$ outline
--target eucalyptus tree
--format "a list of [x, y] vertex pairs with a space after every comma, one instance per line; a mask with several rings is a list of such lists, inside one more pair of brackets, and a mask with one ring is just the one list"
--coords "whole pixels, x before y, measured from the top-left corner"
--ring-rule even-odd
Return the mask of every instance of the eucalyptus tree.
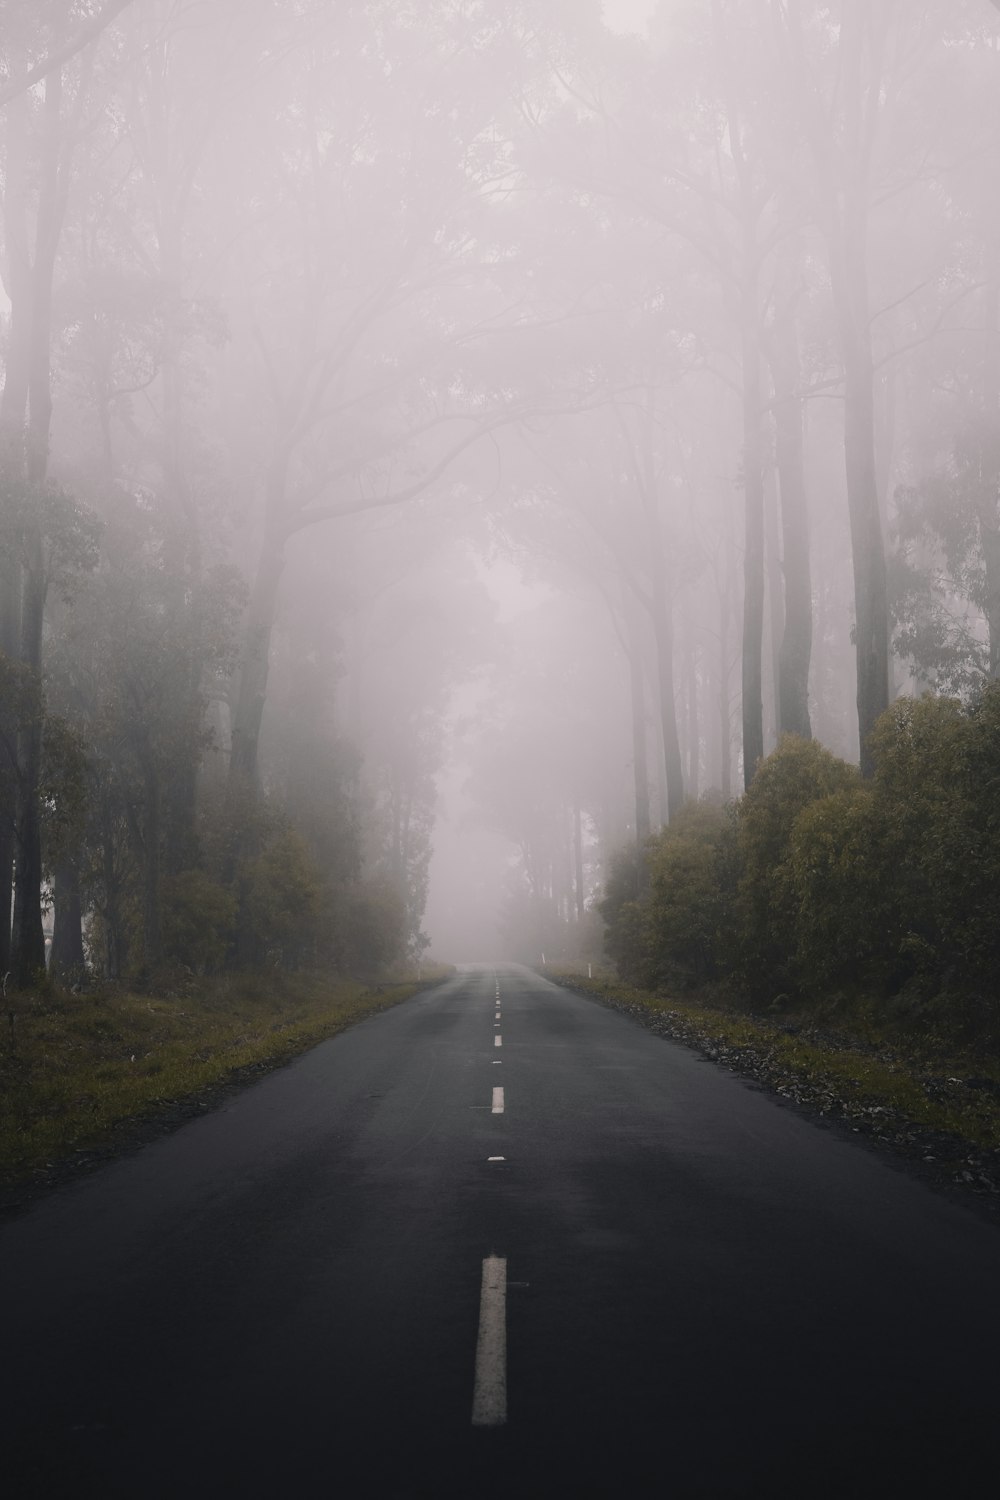
[[[709, 8], [690, 5], [661, 15], [662, 38], [655, 48], [629, 41], [594, 58], [570, 86], [588, 127], [581, 147], [560, 161], [582, 192], [621, 205], [655, 231], [664, 250], [659, 292], [679, 337], [738, 391], [742, 409], [743, 453], [740, 481], [744, 491], [743, 692], [744, 776], [749, 781], [764, 750], [761, 661], [764, 601], [763, 497], [764, 491], [764, 395], [762, 381], [763, 270], [786, 225], [774, 185], [781, 129], [761, 82], [763, 44], [753, 6], [716, 4]], [[690, 286], [698, 282], [713, 286], [719, 314], [690, 327]], [[686, 246], [688, 265], [678, 278], [676, 244]]]
[[[907, 317], [896, 332], [902, 349], [907, 401], [899, 426], [902, 455], [893, 532], [898, 547], [893, 559], [895, 647], [913, 666], [919, 678], [944, 691], [967, 691], [1000, 674], [1000, 389], [1000, 196], [982, 191], [1000, 168], [1000, 24], [971, 3], [950, 14], [933, 58], [910, 97], [910, 114], [934, 120], [935, 147], [925, 186], [939, 270], [906, 305]], [[946, 113], [937, 101], [949, 100]]]
[[[19, 660], [41, 690], [45, 605], [59, 544], [49, 522], [67, 511], [48, 479], [52, 396], [53, 297], [58, 256], [72, 180], [73, 163], [89, 104], [92, 49], [85, 45], [100, 34], [101, 26], [84, 27], [79, 47], [63, 48], [60, 33], [71, 9], [67, 4], [41, 17], [13, 10], [3, 44], [6, 77], [3, 173], [3, 278], [10, 306], [3, 392], [0, 398], [0, 464], [8, 537], [15, 537], [0, 574], [4, 598], [0, 647]], [[4, 731], [17, 737], [16, 796], [2, 821], [15, 839], [0, 841], [0, 885], [6, 890], [14, 857], [14, 907], [9, 959], [16, 984], [31, 984], [46, 963], [41, 913], [42, 856], [41, 841], [42, 713], [32, 713], [15, 725], [6, 713]], [[0, 960], [6, 960], [7, 934], [4, 930]]]
[[772, 315], [763, 340], [772, 381], [775, 455], [780, 497], [783, 624], [778, 649], [776, 699], [778, 735], [789, 733], [809, 740], [812, 732], [809, 709], [809, 678], [812, 655], [813, 614], [808, 487], [806, 474], [805, 403], [802, 390], [804, 377], [798, 309], [804, 291], [801, 256], [778, 253], [771, 301]]
[[[570, 954], [578, 943], [588, 943], [587, 914], [591, 897], [603, 882], [603, 856], [619, 842], [628, 813], [627, 756], [627, 695], [613, 641], [589, 590], [552, 595], [506, 627], [506, 648], [493, 675], [493, 693], [481, 713], [477, 743], [472, 752], [471, 792], [485, 820], [512, 841], [519, 854], [505, 922], [519, 955], [537, 960], [540, 952]], [[616, 803], [615, 827], [609, 827], [611, 806]]]
[[266, 132], [248, 125], [263, 151], [246, 168], [244, 192], [258, 209], [256, 231], [234, 253], [229, 301], [235, 340], [250, 372], [238, 395], [254, 412], [263, 478], [257, 552], [246, 619], [245, 643], [233, 713], [231, 773], [235, 780], [255, 777], [272, 631], [290, 538], [324, 523], [404, 504], [435, 485], [458, 457], [506, 417], [503, 392], [491, 403], [469, 381], [465, 354], [505, 305], [493, 279], [497, 257], [487, 209], [505, 166], [495, 124], [513, 64], [502, 26], [473, 5], [429, 4], [418, 14], [384, 2], [341, 6], [332, 18], [308, 11], [268, 83], [274, 107]]
[[876, 415], [871, 274], [872, 222], [878, 199], [894, 198], [905, 188], [926, 141], [916, 138], [903, 155], [885, 148], [898, 145], [888, 128], [912, 55], [922, 45], [924, 17], [889, 0], [842, 0], [838, 6], [804, 6], [773, 0], [774, 29], [808, 155], [808, 167], [798, 179], [825, 242], [843, 371], [845, 469], [853, 561], [858, 712], [861, 766], [866, 775], [873, 769], [869, 739], [872, 727], [889, 702], [889, 628], [885, 557], [876, 448]]
[[337, 579], [342, 631], [339, 723], [359, 754], [359, 786], [365, 818], [361, 834], [362, 875], [395, 891], [403, 908], [406, 949], [418, 958], [425, 942], [422, 931], [438, 798], [437, 781], [448, 751], [448, 720], [456, 687], [479, 672], [495, 653], [493, 607], [470, 562], [467, 504], [424, 501], [397, 515], [361, 516], [344, 526], [343, 552], [322, 571]]
[[650, 766], [660, 752], [651, 745], [649, 708], [656, 703], [656, 646], [652, 636], [648, 588], [643, 584], [642, 549], [630, 506], [628, 477], [613, 463], [615, 429], [606, 412], [586, 423], [555, 424], [531, 438], [523, 474], [513, 473], [509, 456], [505, 465], [511, 494], [502, 523], [503, 548], [535, 580], [568, 595], [588, 598], [597, 617], [603, 616], [610, 640], [616, 642], [627, 666], [630, 743], [622, 746], [622, 757], [631, 762], [632, 814], [630, 829], [590, 810], [600, 828], [602, 847], [610, 851], [627, 832], [641, 851], [652, 829], [652, 791]]

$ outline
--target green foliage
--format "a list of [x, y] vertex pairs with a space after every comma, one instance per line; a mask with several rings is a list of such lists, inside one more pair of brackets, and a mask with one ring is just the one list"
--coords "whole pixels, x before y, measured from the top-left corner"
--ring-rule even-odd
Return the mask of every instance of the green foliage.
[[787, 857], [780, 870], [786, 908], [793, 913], [794, 947], [787, 957], [797, 991], [852, 986], [862, 974], [881, 989], [890, 981], [899, 950], [900, 906], [894, 884], [891, 835], [871, 787], [860, 785], [818, 799], [801, 810], [792, 827]]
[[975, 1007], [991, 1011], [995, 1006], [996, 976], [1000, 955], [1000, 932], [996, 914], [1000, 907], [1000, 685], [992, 684], [968, 707], [947, 699], [902, 700], [888, 711], [877, 727], [878, 766], [875, 789], [891, 821], [902, 856], [894, 879], [907, 913], [906, 950], [923, 977], [925, 989], [955, 993]]
[[860, 773], [815, 742], [785, 735], [776, 750], [761, 765], [752, 784], [737, 806], [737, 855], [739, 868], [736, 904], [737, 957], [736, 967], [741, 983], [755, 994], [787, 991], [795, 981], [788, 965], [796, 947], [796, 895], [785, 873], [794, 824], [801, 813], [817, 800], [858, 787]]
[[639, 894], [634, 854], [616, 864], [602, 908], [608, 929], [607, 948], [625, 978], [648, 985], [677, 987], [719, 978], [752, 1000], [791, 1002], [797, 996], [865, 996], [904, 1012], [932, 1007], [952, 1031], [994, 1037], [1000, 1028], [996, 988], [1000, 952], [1000, 684], [991, 684], [969, 706], [950, 698], [899, 699], [879, 720], [872, 737], [876, 773], [870, 784], [819, 745], [787, 737], [764, 763], [729, 823], [719, 808], [691, 807], [647, 846], [645, 890]]
[[981, 688], [990, 668], [990, 642], [983, 639], [982, 623], [985, 618], [991, 635], [998, 629], [989, 554], [995, 548], [998, 523], [997, 485], [1000, 474], [1000, 433], [993, 418], [967, 411], [957, 430], [949, 460], [917, 485], [897, 489], [896, 543], [889, 574], [893, 613], [893, 645], [936, 690], [970, 696]]
[[649, 886], [645, 917], [650, 929], [650, 955], [656, 982], [679, 984], [684, 987], [716, 978], [723, 965], [732, 906], [724, 873], [728, 843], [732, 840], [732, 826], [726, 810], [715, 802], [687, 803], [677, 818], [651, 843], [648, 858]]
[[74, 852], [82, 835], [87, 811], [87, 761], [85, 744], [76, 728], [61, 716], [47, 713], [43, 715], [42, 767], [39, 791], [42, 809], [44, 854], [49, 869], [63, 856]]
[[295, 969], [307, 963], [317, 944], [317, 922], [323, 908], [324, 890], [322, 876], [304, 838], [296, 829], [285, 827], [278, 830], [258, 855], [244, 862], [239, 872], [241, 919], [253, 934], [258, 955], [271, 965]]
[[734, 833], [730, 812], [716, 802], [687, 803], [673, 823], [649, 840], [641, 857], [633, 847], [616, 857], [601, 910], [606, 926], [605, 949], [627, 981], [645, 986], [674, 985], [688, 986], [716, 978], [723, 968], [731, 916], [731, 883], [727, 876]]
[[45, 565], [45, 587], [53, 586], [64, 598], [71, 598], [83, 578], [97, 566], [102, 529], [101, 522], [88, 507], [83, 505], [59, 485], [50, 480], [33, 484], [21, 478], [12, 481], [9, 471], [0, 477], [0, 546], [13, 551], [20, 550], [31, 532], [41, 536]]
[[168, 878], [164, 883], [163, 893], [164, 909], [163, 913], [165, 950], [168, 958], [189, 967], [199, 974], [211, 974], [223, 966], [232, 943], [237, 907], [233, 893], [199, 869], [190, 869]]
[[357, 977], [374, 977], [402, 958], [407, 947], [407, 914], [405, 900], [390, 883], [375, 881], [350, 886], [342, 894], [341, 914], [342, 928], [341, 937], [344, 971]]
[[31, 722], [36, 722], [43, 712], [43, 698], [37, 674], [0, 649], [0, 796], [5, 804], [12, 805], [18, 778], [18, 759], [17, 740], [19, 728]]
[[126, 1122], [146, 1120], [165, 1106], [175, 1122], [179, 1102], [193, 1114], [218, 1097], [213, 1091], [242, 1078], [259, 1079], [261, 1069], [280, 1066], [302, 1050], [413, 994], [413, 984], [398, 984], [370, 994], [356, 981], [309, 974], [288, 975], [271, 971], [264, 980], [255, 975], [227, 975], [187, 982], [182, 1007], [169, 994], [157, 997], [120, 988], [97, 988], [82, 996], [57, 989], [15, 996], [16, 1028], [0, 1027], [0, 1184], [34, 1179], [63, 1158], [78, 1161], [82, 1148], [112, 1143], [120, 1149]]
[[620, 974], [630, 982], [639, 982], [638, 976], [646, 971], [646, 934], [643, 907], [639, 900], [641, 886], [644, 880], [645, 856], [631, 845], [613, 855], [603, 898], [598, 907], [605, 924], [604, 948], [607, 955], [615, 964]]

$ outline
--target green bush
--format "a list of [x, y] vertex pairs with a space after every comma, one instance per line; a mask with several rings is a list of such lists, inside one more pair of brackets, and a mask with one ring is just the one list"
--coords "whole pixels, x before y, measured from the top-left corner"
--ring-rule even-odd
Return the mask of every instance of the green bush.
[[894, 880], [905, 919], [904, 950], [926, 991], [960, 994], [992, 1009], [1000, 955], [1000, 842], [1000, 687], [992, 683], [969, 707], [954, 699], [899, 700], [878, 722], [872, 741], [876, 757], [875, 792], [899, 857]]
[[605, 924], [604, 951], [627, 982], [641, 985], [649, 982], [646, 928], [643, 909], [639, 899], [645, 881], [646, 851], [639, 852], [633, 844], [616, 853], [612, 858], [604, 896], [597, 908]]
[[719, 977], [728, 955], [732, 908], [724, 869], [732, 836], [732, 822], [723, 806], [706, 801], [686, 804], [678, 817], [651, 842], [648, 859], [648, 894], [645, 913], [648, 935], [649, 966], [657, 983], [687, 987]]
[[880, 822], [878, 805], [870, 787], [859, 785], [813, 801], [800, 811], [792, 826], [787, 857], [782, 869], [783, 905], [793, 914], [795, 942], [789, 957], [794, 984], [801, 993], [823, 989], [850, 989], [864, 983], [882, 991], [891, 983], [901, 951], [900, 915], [890, 840]]
[[386, 882], [371, 882], [347, 887], [344, 893], [343, 918], [343, 962], [346, 972], [357, 977], [374, 978], [394, 963], [402, 959], [406, 950], [406, 913], [405, 902], [399, 892]]
[[727, 810], [715, 802], [686, 803], [676, 820], [648, 840], [641, 856], [633, 847], [616, 857], [600, 911], [606, 923], [605, 950], [626, 980], [648, 988], [671, 984], [686, 987], [717, 977], [724, 965], [731, 905], [725, 871], [733, 826]]
[[294, 970], [311, 959], [322, 936], [320, 920], [326, 907], [324, 881], [304, 838], [294, 828], [284, 827], [275, 832], [259, 855], [243, 862], [240, 871], [241, 906], [240, 920], [251, 934], [259, 956], [272, 965]]
[[797, 921], [795, 890], [784, 867], [789, 856], [794, 823], [804, 809], [823, 798], [858, 788], [861, 773], [815, 742], [784, 735], [777, 749], [761, 764], [751, 785], [737, 806], [737, 851], [738, 879], [735, 915], [736, 969], [739, 982], [758, 998], [769, 992], [790, 992], [795, 986], [792, 960], [796, 949]]
[[645, 987], [689, 986], [719, 979], [751, 1001], [807, 996], [891, 997], [906, 1010], [932, 1003], [951, 1025], [982, 1036], [999, 1032], [1000, 914], [1000, 685], [990, 684], [971, 705], [945, 698], [900, 699], [880, 718], [871, 737], [876, 771], [870, 783], [818, 744], [787, 737], [765, 761], [732, 815], [704, 803], [688, 805], [673, 823], [649, 841], [640, 864], [633, 850], [615, 862], [601, 909], [607, 926], [606, 949], [625, 979]]
[[211, 974], [223, 966], [232, 942], [237, 909], [234, 894], [199, 869], [189, 869], [165, 880], [162, 887], [164, 947], [168, 958], [190, 968], [197, 974]]

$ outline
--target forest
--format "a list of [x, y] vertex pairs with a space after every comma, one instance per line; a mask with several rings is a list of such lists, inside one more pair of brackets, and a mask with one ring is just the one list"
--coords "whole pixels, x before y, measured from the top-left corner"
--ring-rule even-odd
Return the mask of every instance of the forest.
[[426, 957], [613, 962], [647, 988], [727, 987], [767, 1006], [857, 991], [897, 1006], [946, 1005], [975, 1031], [996, 1027], [1000, 887], [1000, 7], [986, 0], [105, 0], [4, 0], [0, 8], [0, 360], [0, 878], [13, 893], [0, 941], [5, 991], [118, 985], [153, 994], [221, 973], [324, 972], [375, 979]]

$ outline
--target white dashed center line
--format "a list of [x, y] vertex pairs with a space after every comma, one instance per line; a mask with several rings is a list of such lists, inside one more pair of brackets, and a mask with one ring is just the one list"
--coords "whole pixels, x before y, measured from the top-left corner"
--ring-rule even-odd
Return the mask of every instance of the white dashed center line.
[[494, 1087], [492, 1091], [492, 1114], [500, 1114], [504, 1113], [504, 1090], [502, 1086], [500, 1087]]
[[498, 1034], [495, 1036], [494, 1041], [495, 1047], [500, 1048], [502, 1045], [502, 1036]]
[[471, 1420], [473, 1426], [492, 1427], [505, 1425], [507, 1418], [506, 1371], [506, 1259], [491, 1256], [483, 1261], [478, 1335], [476, 1352], [474, 1389]]

